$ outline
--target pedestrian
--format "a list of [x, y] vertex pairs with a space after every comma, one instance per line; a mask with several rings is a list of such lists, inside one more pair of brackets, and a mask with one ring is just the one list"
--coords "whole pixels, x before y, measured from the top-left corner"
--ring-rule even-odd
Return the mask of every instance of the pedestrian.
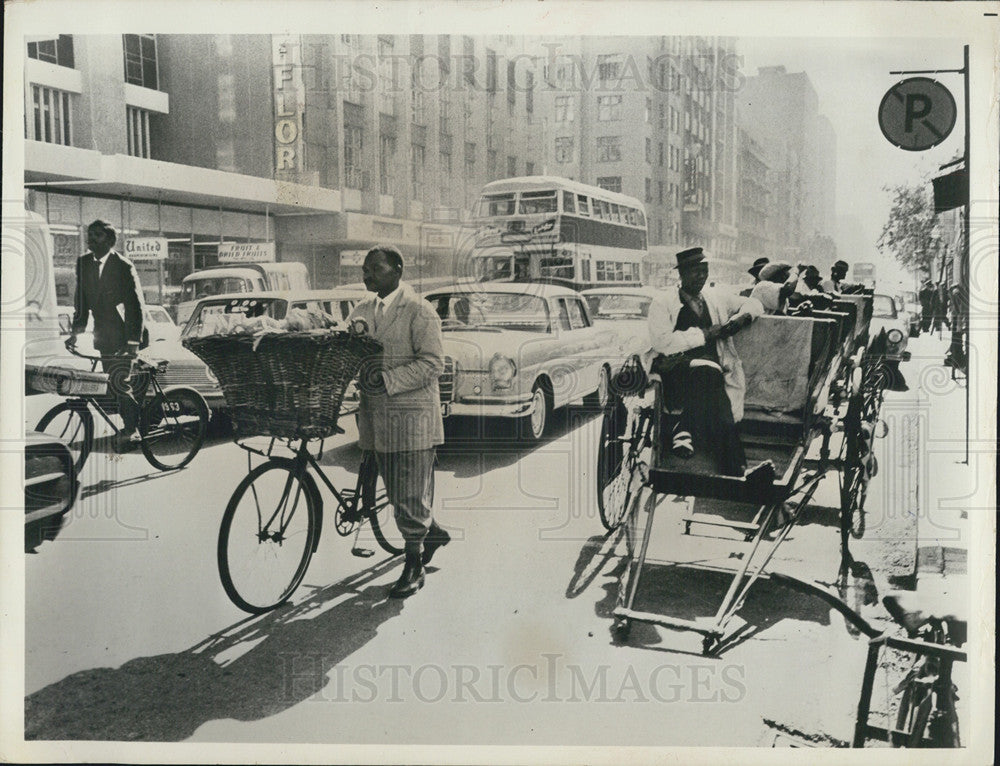
[[710, 268], [702, 247], [694, 247], [675, 254], [681, 285], [669, 289], [651, 303], [648, 318], [651, 346], [649, 370], [660, 374], [664, 384], [665, 400], [682, 411], [671, 432], [671, 451], [680, 458], [690, 458], [698, 448], [714, 453], [720, 474], [742, 476], [746, 470], [746, 460], [736, 425], [742, 419], [746, 383], [742, 365], [730, 336], [763, 313], [763, 306], [754, 298], [736, 296], [726, 291], [704, 290]]
[[930, 278], [926, 278], [921, 287], [919, 293], [919, 299], [921, 306], [921, 332], [929, 332], [935, 311], [936, 295], [936, 290]]
[[444, 368], [441, 321], [430, 304], [420, 298], [407, 283], [401, 281], [404, 258], [396, 247], [378, 245], [369, 250], [362, 265], [365, 287], [375, 295], [357, 304], [348, 321], [364, 320], [372, 337], [383, 345], [382, 354], [363, 367], [359, 378], [360, 398], [358, 416], [359, 447], [374, 451], [389, 501], [394, 505], [396, 523], [404, 539], [405, 561], [401, 576], [389, 591], [392, 598], [408, 597], [424, 586], [425, 568], [437, 549], [451, 541], [449, 534], [434, 521], [432, 511], [435, 446], [444, 442], [438, 379]]
[[93, 346], [99, 352], [103, 371], [108, 375], [110, 388], [117, 401], [124, 426], [118, 437], [119, 447], [138, 442], [139, 401], [144, 397], [149, 381], [147, 376], [132, 376], [132, 365], [143, 339], [143, 294], [137, 272], [132, 262], [113, 250], [117, 237], [114, 227], [101, 220], [94, 220], [87, 229], [88, 252], [77, 259], [73, 322], [70, 335], [66, 342], [67, 348], [75, 348], [78, 334], [86, 330], [89, 318], [93, 316]]

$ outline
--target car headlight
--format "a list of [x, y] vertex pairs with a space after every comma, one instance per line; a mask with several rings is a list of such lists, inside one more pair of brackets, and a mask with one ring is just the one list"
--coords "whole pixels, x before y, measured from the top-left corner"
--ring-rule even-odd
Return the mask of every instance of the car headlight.
[[515, 361], [498, 353], [491, 358], [489, 365], [489, 375], [494, 390], [507, 389], [511, 388], [517, 370]]
[[893, 328], [887, 332], [887, 338], [888, 342], [893, 344], [897, 344], [902, 341], [903, 337], [903, 333], [899, 329]]

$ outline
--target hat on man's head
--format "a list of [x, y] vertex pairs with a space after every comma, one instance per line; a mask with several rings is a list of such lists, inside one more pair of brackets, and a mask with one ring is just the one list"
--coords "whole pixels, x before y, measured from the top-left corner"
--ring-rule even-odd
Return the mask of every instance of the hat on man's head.
[[748, 273], [754, 277], [758, 278], [762, 269], [769, 264], [769, 259], [765, 257], [760, 257], [754, 261], [750, 269], [748, 269]]
[[99, 229], [105, 232], [115, 235], [117, 233], [114, 227], [109, 223], [101, 219], [96, 219], [88, 225], [87, 229]]
[[838, 260], [833, 263], [832, 270], [842, 270], [846, 272], [849, 268], [849, 264], [845, 261], [841, 260]]
[[677, 263], [675, 268], [680, 269], [709, 261], [702, 247], [694, 247], [679, 252], [675, 255]]

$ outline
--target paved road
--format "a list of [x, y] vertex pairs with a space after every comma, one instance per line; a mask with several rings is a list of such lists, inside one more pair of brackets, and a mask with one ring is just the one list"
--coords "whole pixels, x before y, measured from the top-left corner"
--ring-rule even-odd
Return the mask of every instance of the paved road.
[[[591, 474], [599, 421], [574, 408], [545, 443], [535, 447], [483, 442], [442, 452], [437, 483], [437, 515], [456, 539], [436, 557], [423, 591], [402, 603], [385, 597], [401, 566], [396, 558], [352, 558], [349, 543], [329, 526], [292, 606], [252, 620], [229, 603], [219, 583], [214, 551], [222, 508], [248, 466], [245, 454], [226, 439], [216, 439], [183, 471], [165, 475], [151, 470], [139, 454], [96, 453], [88, 462], [82, 500], [58, 540], [44, 545], [26, 564], [26, 730], [27, 738], [378, 743], [681, 745], [770, 745], [775, 733], [761, 724], [766, 718], [795, 729], [849, 738], [866, 643], [824, 602], [771, 582], [759, 582], [737, 618], [747, 634], [718, 659], [701, 657], [699, 636], [636, 625], [627, 646], [614, 645], [609, 630], [621, 549], [604, 534], [596, 513]], [[813, 521], [796, 530], [775, 566], [833, 583], [838, 559], [835, 519], [836, 487], [827, 485], [818, 494]], [[662, 606], [689, 614], [711, 614], [727, 582], [721, 575], [662, 569]], [[912, 465], [912, 446], [901, 442], [873, 485], [871, 513], [906, 504], [909, 496], [879, 492]], [[347, 484], [359, 457], [350, 431], [323, 459], [334, 483]], [[874, 565], [877, 586], [913, 564], [887, 560], [877, 541], [863, 558]], [[916, 394], [898, 394], [899, 407], [912, 407]]]

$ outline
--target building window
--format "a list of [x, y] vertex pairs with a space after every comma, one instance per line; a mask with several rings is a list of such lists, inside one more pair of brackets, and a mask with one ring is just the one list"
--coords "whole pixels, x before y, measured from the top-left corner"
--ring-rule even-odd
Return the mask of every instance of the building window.
[[476, 79], [475, 74], [476, 66], [474, 42], [473, 38], [468, 36], [463, 36], [463, 76], [465, 83], [475, 88], [476, 84]]
[[423, 92], [418, 88], [414, 81], [414, 86], [411, 91], [412, 96], [411, 107], [411, 122], [417, 125], [425, 125], [425, 104]]
[[645, 138], [645, 159], [647, 163], [652, 163], [652, 143], [650, 138]]
[[411, 195], [414, 200], [418, 200], [422, 198], [425, 155], [425, 147], [419, 144], [411, 144]]
[[645, 178], [645, 202], [652, 202], [652, 180], [649, 178]]
[[650, 124], [652, 117], [652, 100], [648, 98], [646, 99], [645, 116], [645, 122]]
[[396, 149], [396, 137], [389, 135], [380, 135], [380, 141], [379, 164], [379, 193], [382, 195], [390, 195], [393, 185], [392, 180]]
[[440, 155], [441, 161], [441, 168], [444, 174], [450, 178], [453, 172], [452, 155], [450, 151], [442, 151]]
[[[493, 96], [497, 90], [497, 75], [498, 61], [496, 52], [494, 50], [487, 48], [486, 53], [486, 90], [488, 95]], [[508, 79], [510, 75], [510, 63], [508, 63]]]
[[508, 61], [507, 66], [507, 99], [509, 111], [516, 105], [516, 70], [514, 61]]
[[606, 83], [619, 80], [621, 76], [622, 60], [620, 54], [607, 54], [598, 57], [598, 75], [599, 79], [602, 83]]
[[450, 96], [448, 89], [443, 89], [440, 94], [439, 107], [439, 133], [443, 135], [451, 134], [449, 126], [451, 109]]
[[661, 141], [658, 145], [658, 164], [661, 168], [664, 163], [664, 157], [663, 144]]
[[534, 73], [530, 71], [526, 73], [525, 104], [526, 113], [529, 115], [533, 114], [534, 108], [533, 98], [534, 80]]
[[487, 172], [488, 180], [495, 180], [497, 176], [497, 152], [494, 150], [487, 150]]
[[449, 35], [439, 35], [438, 40], [438, 58], [440, 71], [446, 74], [450, 72], [451, 45]]
[[125, 81], [128, 83], [156, 90], [158, 86], [156, 44], [155, 35], [124, 34], [123, 38]]
[[597, 177], [597, 186], [608, 191], [619, 193], [621, 193], [622, 187], [622, 179], [619, 175], [612, 177]]
[[352, 189], [363, 189], [362, 153], [363, 149], [363, 128], [355, 125], [345, 125], [344, 130], [345, 141], [344, 146], [345, 187]]
[[27, 43], [27, 53], [28, 57], [65, 67], [74, 68], [74, 56], [72, 35], [59, 35], [56, 39], [44, 40]]
[[558, 123], [565, 122], [574, 122], [574, 96], [557, 96], [555, 99], [555, 106], [554, 121]]
[[150, 158], [150, 133], [149, 129], [150, 111], [130, 106], [126, 106], [128, 155], [146, 158]]
[[394, 43], [392, 37], [380, 35], [378, 39], [379, 103], [380, 112], [390, 115], [395, 115], [395, 103], [394, 94], [396, 90], [396, 85], [393, 59]]
[[533, 162], [526, 162], [526, 166], [525, 173], [527, 176], [531, 176], [535, 174], [535, 166]]
[[622, 96], [618, 95], [610, 96], [598, 96], [598, 121], [616, 121], [621, 119], [621, 110]]
[[621, 136], [605, 136], [597, 138], [597, 149], [598, 151], [597, 162], [613, 162], [621, 160]]
[[33, 134], [28, 137], [34, 140], [65, 145], [72, 145], [72, 126], [71, 93], [32, 84]]
[[558, 163], [569, 163], [573, 162], [574, 146], [574, 139], [571, 137], [557, 137], [555, 140], [555, 161]]
[[507, 159], [507, 177], [515, 177], [517, 174], [517, 162], [516, 157], [508, 156]]
[[664, 184], [661, 180], [658, 183], [658, 204], [662, 205], [664, 202]]

